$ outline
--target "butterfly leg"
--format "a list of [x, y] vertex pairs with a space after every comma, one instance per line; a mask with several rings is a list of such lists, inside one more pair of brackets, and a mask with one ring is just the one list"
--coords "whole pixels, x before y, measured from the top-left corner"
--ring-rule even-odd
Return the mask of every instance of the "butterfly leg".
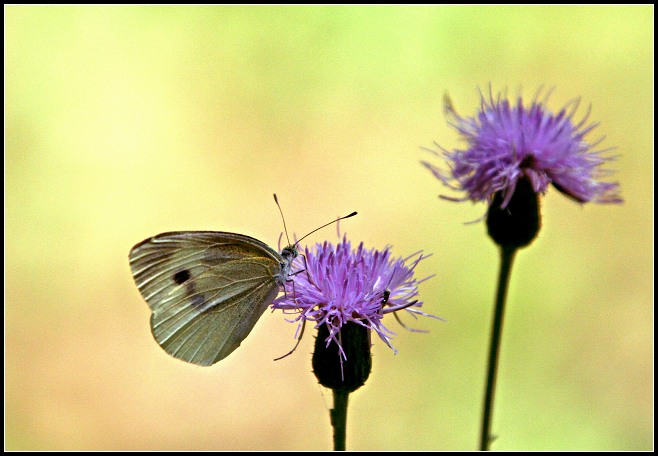
[[306, 321], [307, 320], [302, 320], [301, 332], [300, 333], [296, 343], [292, 350], [287, 353], [284, 355], [273, 360], [276, 361], [282, 359], [292, 354], [297, 348], [302, 339], [305, 327]]
[[[290, 274], [289, 278], [290, 277], [294, 276], [303, 272], [306, 272], [307, 278], [309, 282], [319, 290], [321, 290], [313, 280], [308, 272], [307, 262], [306, 257], [303, 253], [300, 253], [300, 255], [303, 259], [304, 265], [304, 269], [302, 269]], [[289, 279], [286, 281], [291, 282], [292, 282], [293, 288], [293, 300], [297, 301], [296, 300], [295, 284], [293, 280]], [[285, 291], [285, 286], [284, 288], [284, 293]]]
[[300, 255], [303, 259], [304, 265], [304, 269], [299, 271], [295, 272], [295, 274], [303, 272], [306, 272], [307, 278], [309, 282], [319, 290], [321, 290], [320, 289], [317, 284], [313, 281], [312, 277], [310, 276], [308, 272], [307, 261], [306, 256], [302, 253], [300, 253]]

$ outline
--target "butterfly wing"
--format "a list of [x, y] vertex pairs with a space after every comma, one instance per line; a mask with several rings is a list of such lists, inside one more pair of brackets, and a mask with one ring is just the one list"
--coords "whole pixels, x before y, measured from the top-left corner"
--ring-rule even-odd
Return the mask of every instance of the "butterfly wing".
[[163, 349], [175, 357], [198, 365], [211, 365], [224, 358], [237, 348], [278, 293], [283, 260], [280, 254], [256, 239], [239, 234], [218, 232], [173, 232], [160, 234], [136, 245], [131, 251], [129, 257], [132, 274], [140, 292], [152, 310], [151, 325], [153, 336]]

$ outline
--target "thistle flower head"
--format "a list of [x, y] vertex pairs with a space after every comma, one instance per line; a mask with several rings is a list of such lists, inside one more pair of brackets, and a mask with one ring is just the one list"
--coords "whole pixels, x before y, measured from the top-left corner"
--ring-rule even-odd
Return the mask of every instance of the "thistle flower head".
[[[313, 249], [305, 248], [304, 254], [294, 260], [292, 268], [300, 272], [291, 277], [293, 284], [287, 285], [286, 294], [273, 301], [272, 308], [296, 312], [295, 322], [312, 321], [317, 329], [325, 324], [328, 330], [327, 347], [333, 341], [340, 347], [339, 331], [350, 321], [376, 332], [391, 349], [390, 339], [394, 334], [383, 325], [382, 320], [385, 314], [403, 311], [415, 317], [419, 315], [434, 317], [421, 311], [422, 302], [416, 299], [418, 295], [418, 284], [430, 277], [418, 281], [414, 277], [414, 269], [425, 256], [419, 252], [405, 259], [392, 257], [389, 246], [381, 251], [365, 248], [362, 242], [354, 251], [350, 241], [345, 237], [336, 246], [331, 243], [316, 244]], [[340, 348], [341, 356], [345, 357], [344, 351]]]
[[441, 182], [453, 189], [466, 193], [462, 198], [443, 197], [457, 201], [487, 201], [491, 204], [496, 193], [501, 192], [502, 200], [500, 207], [506, 208], [520, 179], [525, 178], [530, 182], [535, 193], [545, 193], [550, 183], [559, 191], [577, 202], [620, 203], [619, 187], [617, 182], [600, 182], [599, 178], [609, 175], [611, 171], [601, 170], [599, 166], [615, 158], [604, 155], [612, 149], [595, 149], [603, 138], [590, 143], [585, 138], [598, 124], [588, 122], [589, 111], [580, 121], [573, 120], [579, 101], [575, 100], [567, 104], [556, 114], [547, 109], [546, 102], [550, 92], [540, 102], [537, 95], [530, 106], [524, 106], [522, 98], [518, 98], [515, 104], [499, 95], [494, 99], [491, 90], [488, 98], [481, 94], [481, 107], [474, 117], [462, 117], [456, 113], [449, 99], [445, 98], [445, 108], [450, 124], [460, 133], [467, 144], [467, 148], [450, 151], [440, 148], [449, 165], [449, 172], [427, 162], [422, 162]]

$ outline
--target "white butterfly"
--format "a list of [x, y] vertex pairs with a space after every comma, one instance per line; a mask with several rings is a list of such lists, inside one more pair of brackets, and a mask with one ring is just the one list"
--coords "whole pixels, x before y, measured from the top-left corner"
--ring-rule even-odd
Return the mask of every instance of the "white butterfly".
[[226, 357], [237, 348], [278, 293], [290, 274], [291, 263], [298, 253], [294, 245], [284, 248], [280, 254], [259, 240], [244, 235], [224, 232], [203, 232], [185, 231], [159, 234], [134, 246], [129, 256], [132, 273], [139, 290], [151, 309], [151, 329], [156, 340], [165, 351], [175, 357], [198, 365], [211, 365]]
[[[151, 330], [156, 341], [170, 355], [188, 362], [206, 366], [214, 364], [232, 353], [248, 335], [260, 317], [289, 279], [292, 261], [298, 254], [297, 243], [289, 245], [279, 253], [261, 241], [245, 235], [225, 232], [200, 231], [165, 232], [140, 242], [131, 249], [129, 260], [133, 277], [139, 290], [151, 309]], [[331, 222], [356, 215], [356, 212]]]

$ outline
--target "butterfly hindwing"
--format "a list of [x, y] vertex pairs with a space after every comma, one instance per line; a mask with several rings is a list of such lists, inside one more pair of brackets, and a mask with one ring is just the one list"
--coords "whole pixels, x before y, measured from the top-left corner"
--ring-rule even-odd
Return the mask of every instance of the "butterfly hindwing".
[[211, 365], [225, 357], [237, 348], [278, 293], [283, 258], [261, 241], [243, 235], [219, 232], [173, 232], [161, 234], [137, 244], [130, 252], [130, 263], [135, 282], [152, 311], [151, 328], [156, 341], [171, 355], [189, 362], [202, 365]]

